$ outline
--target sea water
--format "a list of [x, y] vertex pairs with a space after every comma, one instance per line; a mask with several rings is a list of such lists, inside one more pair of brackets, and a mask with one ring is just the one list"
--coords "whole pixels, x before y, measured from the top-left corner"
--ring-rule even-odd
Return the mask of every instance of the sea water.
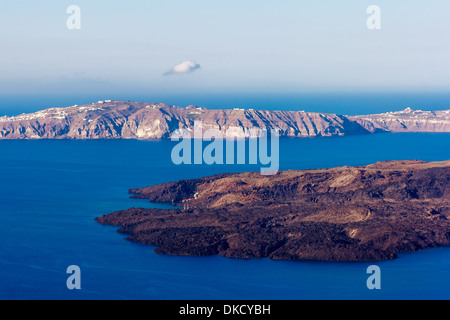
[[[1, 236], [0, 257], [0, 299], [450, 299], [450, 248], [441, 248], [399, 255], [397, 260], [374, 263], [381, 267], [381, 290], [370, 290], [366, 287], [368, 262], [350, 263], [273, 261], [268, 259], [232, 259], [220, 257], [188, 257], [155, 255], [152, 247], [124, 241], [125, 235], [116, 232], [117, 228], [96, 223], [93, 218], [119, 210], [134, 207], [151, 207], [172, 208], [164, 204], [152, 204], [144, 200], [130, 200], [127, 189], [227, 172], [259, 171], [259, 165], [173, 165], [170, 156], [174, 143], [170, 141], [143, 141], [105, 140], [93, 141], [46, 140], [40, 141], [0, 141], [0, 232]], [[366, 165], [377, 161], [415, 159], [435, 161], [450, 159], [450, 134], [411, 133], [407, 134], [381, 134], [326, 138], [280, 139], [280, 170], [322, 168], [347, 165]], [[70, 264], [81, 267], [81, 290], [67, 290], [67, 268]]]

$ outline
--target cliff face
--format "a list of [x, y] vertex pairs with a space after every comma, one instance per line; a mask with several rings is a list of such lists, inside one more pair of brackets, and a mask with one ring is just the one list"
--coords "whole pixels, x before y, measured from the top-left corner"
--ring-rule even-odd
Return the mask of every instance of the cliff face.
[[381, 131], [390, 132], [450, 132], [450, 110], [442, 111], [424, 111], [418, 110], [416, 111], [409, 108], [398, 112], [391, 112], [383, 114], [360, 116], [350, 116], [349, 119], [355, 121], [370, 132], [377, 132]]
[[82, 106], [76, 106], [65, 108], [54, 108], [41, 111], [31, 114], [25, 114], [11, 118], [6, 117], [0, 118], [0, 138], [7, 139], [99, 139], [138, 138], [146, 139], [163, 137], [169, 131], [176, 114], [172, 117], [166, 114], [163, 110], [171, 110], [170, 106], [163, 104], [147, 104], [119, 102], [105, 102]]
[[195, 120], [201, 120], [204, 130], [213, 129], [220, 130], [223, 134], [227, 132], [240, 137], [247, 137], [251, 136], [250, 129], [278, 129], [281, 136], [298, 137], [325, 136], [368, 133], [368, 131], [355, 122], [343, 116], [327, 114], [300, 112], [240, 110], [209, 110], [192, 106], [186, 108], [174, 107], [165, 104], [157, 103], [148, 104], [122, 101], [96, 103], [91, 105], [49, 109], [35, 113], [10, 118], [6, 117], [0, 118], [0, 138], [5, 139], [114, 139], [122, 138], [127, 139], [154, 139], [169, 138], [175, 130], [182, 129], [193, 131]]
[[346, 167], [323, 170], [291, 171], [281, 172], [274, 176], [264, 177], [257, 173], [227, 174], [130, 190], [134, 198], [148, 199], [153, 202], [170, 202], [185, 209], [162, 210], [133, 208], [97, 218], [98, 223], [121, 226], [119, 231], [130, 235], [129, 240], [157, 246], [157, 253], [180, 255], [215, 255], [242, 258], [268, 257], [274, 259], [298, 260], [305, 259], [339, 261], [359, 261], [393, 259], [398, 252], [421, 250], [450, 244], [450, 161], [430, 163], [418, 161], [398, 161], [379, 163], [364, 167]]
[[141, 103], [122, 101], [107, 101], [89, 105], [47, 109], [39, 112], [12, 117], [0, 117], [0, 139], [154, 139], [169, 138], [175, 130], [184, 129], [192, 132], [196, 120], [202, 121], [203, 130], [214, 129], [220, 130], [224, 135], [228, 133], [238, 137], [245, 138], [252, 136], [252, 129], [279, 130], [280, 136], [293, 137], [335, 136], [371, 133], [381, 131], [404, 132], [450, 132], [450, 111], [430, 112], [421, 112], [407, 111], [380, 115], [347, 117], [335, 114], [281, 111], [235, 110], [211, 110], [189, 106], [185, 108], [171, 106], [161, 103]]

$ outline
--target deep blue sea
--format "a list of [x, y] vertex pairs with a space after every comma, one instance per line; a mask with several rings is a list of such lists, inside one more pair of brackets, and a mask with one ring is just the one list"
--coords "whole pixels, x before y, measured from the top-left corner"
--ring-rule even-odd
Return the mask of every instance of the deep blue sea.
[[[98, 216], [131, 207], [157, 207], [144, 200], [129, 200], [128, 189], [187, 178], [192, 178], [224, 172], [258, 171], [261, 166], [209, 166], [205, 165], [175, 166], [171, 161], [170, 154], [174, 143], [169, 141], [120, 141], [0, 141], [0, 232], [2, 236], [0, 251], [0, 299], [450, 299], [450, 248], [442, 248], [407, 254], [401, 254], [397, 260], [375, 263], [381, 267], [381, 290], [369, 291], [366, 286], [368, 263], [289, 262], [264, 259], [242, 260], [219, 257], [186, 257], [164, 256], [153, 253], [153, 247], [128, 242], [114, 227], [98, 225], [93, 219]], [[450, 159], [450, 134], [379, 134], [363, 136], [280, 140], [280, 170], [320, 168], [348, 165], [364, 165], [383, 160], [402, 160], [406, 159], [439, 160]], [[81, 291], [71, 291], [66, 288], [66, 268], [72, 264], [81, 267]]]

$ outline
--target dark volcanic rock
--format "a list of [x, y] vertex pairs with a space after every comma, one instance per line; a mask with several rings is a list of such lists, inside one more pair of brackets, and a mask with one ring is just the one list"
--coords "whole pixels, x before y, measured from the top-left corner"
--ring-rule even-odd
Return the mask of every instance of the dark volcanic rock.
[[151, 201], [170, 202], [185, 209], [162, 210], [158, 209], [132, 209], [116, 212], [96, 219], [99, 223], [120, 226], [119, 231], [129, 235], [129, 240], [156, 246], [157, 253], [179, 255], [218, 255], [237, 258], [263, 258], [297, 260], [361, 261], [393, 259], [398, 252], [413, 251], [450, 245], [450, 162], [395, 161], [378, 163], [364, 167], [346, 167], [320, 170], [292, 171], [281, 172], [274, 176], [262, 176], [258, 173], [228, 174], [129, 190], [137, 198], [145, 198]]

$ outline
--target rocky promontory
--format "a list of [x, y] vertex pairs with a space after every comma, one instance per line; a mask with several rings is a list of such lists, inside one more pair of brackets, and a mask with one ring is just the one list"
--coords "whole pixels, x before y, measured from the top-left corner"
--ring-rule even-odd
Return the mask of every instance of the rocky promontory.
[[450, 162], [393, 161], [378, 163], [362, 167], [344, 167], [320, 170], [286, 171], [270, 177], [255, 173], [225, 174], [191, 180], [186, 180], [130, 190], [134, 198], [147, 199], [152, 202], [167, 202], [177, 206], [169, 210], [134, 208], [117, 212], [95, 219], [100, 223], [120, 227], [119, 232], [129, 235], [128, 240], [158, 247], [155, 251], [162, 254], [199, 256], [218, 255], [235, 258], [264, 258], [291, 260], [362, 261], [394, 259], [398, 253], [450, 245]]

